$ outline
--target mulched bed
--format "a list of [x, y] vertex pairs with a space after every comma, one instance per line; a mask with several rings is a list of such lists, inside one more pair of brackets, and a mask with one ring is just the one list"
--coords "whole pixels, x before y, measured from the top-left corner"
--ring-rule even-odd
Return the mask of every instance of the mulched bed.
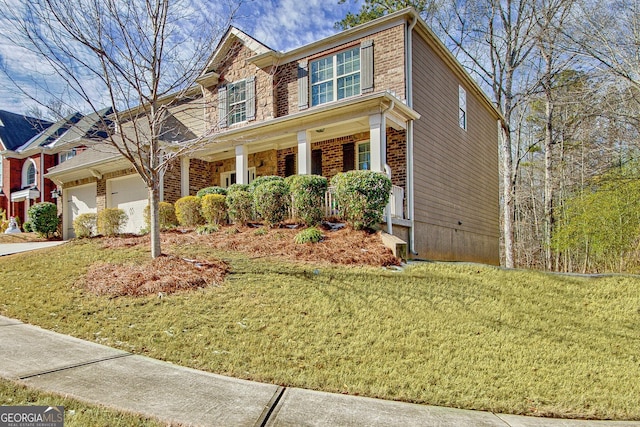
[[[296, 244], [294, 238], [301, 228], [267, 228], [224, 226], [217, 232], [207, 235], [199, 235], [192, 230], [180, 230], [162, 233], [161, 238], [164, 251], [170, 252], [172, 246], [191, 245], [207, 246], [217, 250], [241, 252], [252, 258], [269, 257], [291, 261], [351, 265], [384, 266], [399, 265], [400, 261], [382, 243], [379, 234], [365, 231], [356, 231], [347, 227], [336, 230], [323, 229], [324, 239], [318, 243]], [[98, 295], [123, 296], [161, 295], [221, 284], [230, 268], [222, 261], [213, 259], [203, 260], [188, 260], [170, 255], [165, 255], [156, 259], [137, 265], [96, 264], [88, 270], [85, 288]], [[120, 248], [150, 245], [149, 235], [141, 236], [128, 235], [101, 239], [105, 248]]]
[[114, 297], [123, 296], [164, 295], [186, 290], [193, 290], [209, 286], [221, 284], [229, 269], [226, 263], [222, 261], [212, 261], [192, 260], [170, 256], [162, 256], [142, 264], [123, 265], [108, 263], [99, 263], [92, 266], [86, 274], [85, 289], [98, 295], [106, 295]]

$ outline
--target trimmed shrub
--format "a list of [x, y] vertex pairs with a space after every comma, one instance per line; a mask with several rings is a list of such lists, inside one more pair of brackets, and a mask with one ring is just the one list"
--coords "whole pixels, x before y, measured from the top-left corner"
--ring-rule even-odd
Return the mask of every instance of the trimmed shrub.
[[90, 237], [95, 234], [96, 230], [97, 223], [97, 219], [98, 215], [95, 213], [83, 213], [74, 219], [73, 223], [73, 227], [76, 238], [85, 238]]
[[257, 187], [264, 183], [272, 181], [281, 181], [285, 180], [282, 177], [278, 176], [262, 176], [255, 178], [253, 182], [249, 185], [248, 191], [250, 192], [254, 192]]
[[33, 232], [31, 225], [31, 223], [27, 221], [23, 225], [23, 230], [28, 233]]
[[213, 186], [211, 187], [207, 187], [200, 190], [196, 193], [196, 196], [201, 198], [209, 194], [216, 194], [226, 196], [228, 191], [224, 188], [217, 186]]
[[196, 196], [186, 196], [177, 200], [175, 204], [175, 213], [179, 224], [184, 227], [195, 227], [199, 225], [203, 225], [205, 221], [202, 217], [200, 209], [201, 209], [201, 199]]
[[[159, 222], [161, 230], [166, 230], [174, 228], [178, 224], [178, 220], [177, 220], [174, 206], [168, 202], [159, 202]], [[151, 220], [150, 215], [150, 207], [151, 206], [147, 205], [144, 210], [144, 219], [147, 229], [150, 230], [150, 224]]]
[[364, 170], [358, 170], [337, 174], [331, 179], [331, 184], [335, 189], [335, 196], [338, 203], [340, 215], [356, 230], [376, 227], [383, 219], [383, 211], [389, 200], [392, 184], [389, 178], [382, 173]]
[[226, 190], [227, 194], [228, 195], [237, 191], [249, 191], [249, 185], [247, 184], [236, 184], [238, 183], [230, 185]]
[[55, 204], [48, 202], [42, 202], [34, 205], [29, 208], [28, 212], [30, 220], [31, 229], [42, 237], [49, 238], [53, 236], [57, 230], [59, 220], [57, 211], [57, 207]]
[[226, 196], [219, 194], [206, 194], [201, 199], [201, 212], [208, 224], [219, 224], [223, 222], [227, 216], [226, 203]]
[[311, 243], [317, 243], [321, 241], [324, 237], [322, 231], [315, 227], [311, 227], [297, 233], [294, 238], [294, 242], [298, 244]]
[[295, 175], [287, 178], [291, 195], [291, 200], [294, 216], [302, 221], [307, 226], [313, 226], [317, 224], [322, 220], [323, 214], [322, 208], [325, 194], [327, 189], [328, 183], [327, 179], [323, 177], [315, 175]]
[[97, 227], [98, 233], [107, 236], [114, 236], [120, 234], [128, 219], [128, 217], [124, 210], [117, 208], [108, 208], [100, 211], [97, 217]]
[[254, 208], [261, 219], [265, 222], [267, 226], [272, 226], [281, 222], [287, 217], [290, 201], [289, 188], [281, 177], [279, 180], [268, 180], [257, 186], [253, 191]]
[[229, 191], [226, 200], [226, 205], [228, 209], [228, 213], [231, 221], [236, 224], [245, 225], [252, 219], [253, 205], [253, 198], [250, 192], [240, 189], [230, 190], [233, 185], [229, 187]]

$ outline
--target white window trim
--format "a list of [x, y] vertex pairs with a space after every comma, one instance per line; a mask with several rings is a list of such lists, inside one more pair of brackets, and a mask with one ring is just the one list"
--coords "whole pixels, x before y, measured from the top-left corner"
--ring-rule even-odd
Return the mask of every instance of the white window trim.
[[461, 86], [459, 86], [459, 100], [458, 121], [460, 128], [466, 131], [468, 125], [467, 104], [467, 100], [466, 93], [465, 89]]
[[[227, 85], [227, 102], [228, 120], [229, 126], [235, 125], [247, 122], [247, 86], [248, 84], [247, 79], [243, 79], [234, 82]], [[233, 103], [231, 101], [231, 87], [241, 84], [242, 82], [244, 85], [244, 98], [242, 101]], [[240, 105], [244, 105], [244, 120], [234, 121], [232, 120], [235, 116], [233, 109], [234, 106], [238, 106]]]
[[[233, 171], [223, 172], [220, 175], [220, 187], [224, 188], [228, 188], [227, 179], [230, 183], [232, 174], [233, 175], [237, 173], [234, 169]], [[249, 167], [248, 170], [248, 184], [251, 184], [256, 177], [256, 167]]]
[[[357, 74], [361, 76], [362, 68], [362, 59], [360, 56], [360, 46], [357, 46], [337, 52], [331, 55], [326, 56], [314, 60], [309, 63], [309, 79], [310, 89], [309, 94], [311, 107], [313, 107], [326, 104], [340, 100], [345, 99], [362, 94], [362, 83], [360, 80], [360, 87], [358, 93], [355, 93], [351, 96], [338, 99], [338, 79]], [[353, 71], [343, 75], [338, 76], [337, 73], [338, 66], [337, 59], [339, 54], [346, 52], [351, 50], [356, 51], [358, 54], [360, 65], [357, 71]], [[331, 58], [332, 66], [332, 78], [313, 83], [313, 65], [319, 61], [323, 60]], [[313, 87], [329, 81], [332, 81], [332, 99], [322, 102], [314, 103], [313, 94]]]
[[[23, 164], [22, 173], [22, 183], [21, 188], [31, 187], [35, 187], [37, 185], [38, 171], [34, 160], [30, 158]], [[34, 178], [33, 183], [28, 183], [28, 171], [32, 165], [34, 169]]]
[[[371, 170], [371, 145], [370, 140], [365, 140], [367, 141], [361, 141], [356, 144], [355, 160], [356, 164], [355, 166], [357, 170]], [[360, 164], [360, 147], [365, 144], [369, 144], [369, 149], [368, 151], [369, 155], [368, 168], [366, 169], [361, 169]]]

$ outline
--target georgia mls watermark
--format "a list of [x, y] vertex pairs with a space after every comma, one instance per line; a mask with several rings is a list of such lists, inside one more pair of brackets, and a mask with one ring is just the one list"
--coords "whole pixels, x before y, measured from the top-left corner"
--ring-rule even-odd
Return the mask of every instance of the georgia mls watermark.
[[0, 427], [64, 427], [64, 406], [0, 406]]

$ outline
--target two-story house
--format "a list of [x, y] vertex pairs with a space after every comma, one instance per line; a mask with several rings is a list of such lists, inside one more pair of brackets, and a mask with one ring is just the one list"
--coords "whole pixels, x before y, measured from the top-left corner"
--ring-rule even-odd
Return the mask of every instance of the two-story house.
[[0, 110], [0, 207], [7, 216], [16, 216], [22, 220], [26, 218], [26, 211], [31, 201], [43, 200], [43, 194], [37, 187], [41, 177], [42, 163], [40, 156], [27, 157], [17, 154], [21, 147], [50, 127], [53, 123], [43, 120]]
[[[68, 160], [84, 150], [84, 141], [91, 138], [102, 138], [107, 137], [105, 131], [101, 129], [102, 118], [111, 112], [107, 109], [97, 114], [91, 114], [84, 116], [79, 113], [74, 113], [54, 123], [33, 119], [17, 121], [27, 123], [34, 129], [27, 140], [11, 146], [6, 146], [2, 154], [2, 165], [1, 170], [6, 171], [2, 178], [2, 186], [4, 199], [0, 199], [0, 208], [4, 209], [9, 215], [18, 217], [24, 221], [28, 220], [28, 213], [29, 207], [38, 202], [53, 202], [59, 196], [57, 186], [45, 176], [47, 170]], [[36, 126], [31, 125], [36, 122]]]
[[[341, 171], [368, 169], [388, 173], [394, 185], [392, 211], [393, 233], [408, 242], [411, 254], [418, 258], [499, 263], [498, 114], [492, 103], [413, 9], [406, 9], [287, 52], [276, 52], [235, 27], [228, 30], [198, 81], [200, 95], [171, 109], [174, 118], [207, 144], [165, 174], [163, 188], [163, 199], [171, 201], [210, 185], [228, 186], [234, 183], [250, 183], [255, 177], [266, 175], [317, 174], [330, 178]], [[84, 190], [103, 207], [137, 204], [128, 211], [136, 217], [146, 203], [145, 187], [129, 168], [115, 168], [119, 156], [94, 153], [91, 171], [80, 161], [52, 169], [49, 174], [64, 190], [69, 207], [83, 204], [79, 194]]]

